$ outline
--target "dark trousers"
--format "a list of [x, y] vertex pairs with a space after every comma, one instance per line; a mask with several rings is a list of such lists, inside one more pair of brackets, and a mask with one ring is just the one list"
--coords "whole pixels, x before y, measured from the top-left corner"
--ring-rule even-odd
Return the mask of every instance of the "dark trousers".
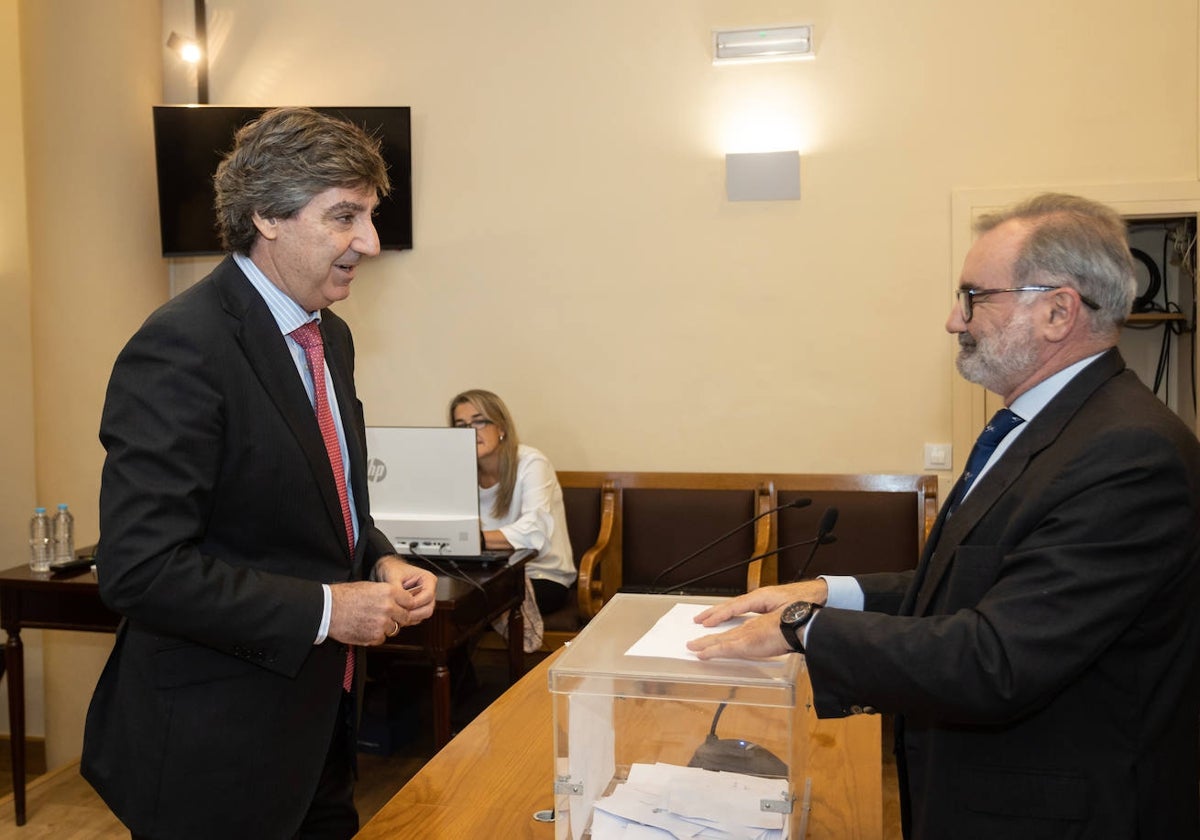
[[[324, 765], [313, 800], [298, 832], [294, 835], [293, 840], [350, 840], [358, 831], [359, 821], [353, 798], [356, 774], [356, 744], [354, 734], [355, 703], [353, 694], [343, 693], [341, 706]], [[141, 835], [131, 834], [132, 840], [152, 840]], [[277, 795], [287, 795], [287, 791], [277, 791]]]
[[294, 840], [349, 840], [358, 832], [359, 820], [354, 801], [356, 774], [355, 705], [354, 694], [343, 693], [338, 725], [334, 728], [329, 749], [313, 801]]
[[565, 605], [570, 589], [556, 582], [545, 579], [535, 579], [531, 578], [530, 581], [532, 585], [539, 612], [544, 616], [557, 611]]

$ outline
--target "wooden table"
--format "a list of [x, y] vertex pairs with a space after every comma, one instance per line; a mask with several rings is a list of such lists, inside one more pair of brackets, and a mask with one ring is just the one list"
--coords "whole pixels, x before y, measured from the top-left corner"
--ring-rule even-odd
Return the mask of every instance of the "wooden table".
[[[534, 821], [534, 812], [555, 809], [552, 702], [547, 675], [560, 650], [538, 665], [501, 696], [427, 763], [356, 835], [356, 840], [392, 840], [399, 837], [418, 837], [429, 840], [502, 837], [506, 840], [554, 840], [554, 824]], [[809, 840], [880, 840], [883, 834], [880, 723], [877, 715], [818, 722], [811, 712], [811, 691], [806, 682], [807, 774], [812, 780], [812, 797], [806, 835]]]
[[486, 565], [448, 564], [447, 558], [439, 558], [435, 565], [407, 557], [408, 562], [425, 566], [438, 575], [435, 609], [431, 617], [420, 624], [401, 629], [398, 635], [371, 649], [371, 653], [419, 655], [434, 663], [433, 699], [435, 747], [441, 748], [451, 739], [451, 682], [448, 664], [449, 653], [489, 629], [491, 622], [506, 612], [509, 618], [508, 649], [510, 681], [516, 682], [524, 671], [523, 624], [520, 608], [525, 596], [525, 563], [536, 554], [531, 549], [513, 552], [510, 559]]
[[[379, 649], [419, 654], [435, 664], [433, 698], [435, 739], [438, 747], [450, 741], [450, 683], [447, 663], [449, 652], [485, 630], [492, 619], [508, 611], [510, 618], [509, 666], [514, 682], [523, 670], [522, 625], [519, 608], [524, 596], [524, 565], [533, 552], [517, 552], [509, 561], [469, 568], [454, 578], [438, 573], [436, 602], [433, 616], [421, 624], [407, 628]], [[102, 604], [94, 571], [86, 571], [69, 577], [33, 572], [25, 565], [0, 572], [0, 623], [7, 635], [0, 675], [7, 673], [14, 805], [17, 825], [26, 824], [25, 784], [26, 780], [25, 709], [22, 628], [85, 631], [114, 632], [121, 618]]]
[[2, 673], [6, 672], [9, 680], [8, 702], [15, 819], [18, 826], [25, 824], [25, 781], [26, 771], [23, 645], [20, 635], [22, 628], [114, 632], [121, 618], [102, 604], [94, 571], [87, 571], [71, 576], [56, 576], [49, 573], [34, 573], [25, 565], [0, 572], [0, 623], [7, 635]]

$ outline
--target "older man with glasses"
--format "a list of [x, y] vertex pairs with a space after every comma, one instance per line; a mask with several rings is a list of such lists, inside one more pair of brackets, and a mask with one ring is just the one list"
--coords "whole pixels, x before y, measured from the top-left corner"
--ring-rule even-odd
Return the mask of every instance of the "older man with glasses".
[[1135, 279], [1123, 221], [1110, 209], [1078, 197], [1050, 194], [981, 220], [946, 327], [959, 341], [958, 368], [964, 377], [1002, 395], [1006, 407], [992, 421], [935, 526], [916, 570], [910, 573], [827, 578], [761, 589], [710, 609], [696, 619], [709, 626], [745, 612], [764, 613], [733, 630], [689, 643], [701, 658], [805, 652], [818, 716], [830, 717], [879, 711], [895, 713], [904, 836], [921, 840], [1040, 838], [1179, 838], [1200, 836], [1198, 761], [1200, 729], [1200, 442], [1125, 366], [1116, 346], [1135, 294]]

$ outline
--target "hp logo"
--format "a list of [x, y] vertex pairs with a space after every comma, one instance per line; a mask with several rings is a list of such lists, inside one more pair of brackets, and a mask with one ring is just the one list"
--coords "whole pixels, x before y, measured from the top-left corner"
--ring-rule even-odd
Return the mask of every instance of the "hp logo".
[[367, 479], [369, 483], [377, 483], [381, 482], [386, 478], [387, 472], [386, 464], [381, 460], [377, 458], [370, 458], [367, 467]]

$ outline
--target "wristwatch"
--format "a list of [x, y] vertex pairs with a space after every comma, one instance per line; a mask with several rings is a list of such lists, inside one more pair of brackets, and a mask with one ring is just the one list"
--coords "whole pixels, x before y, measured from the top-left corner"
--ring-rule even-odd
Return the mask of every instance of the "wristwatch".
[[780, 616], [780, 629], [786, 641], [793, 650], [801, 653], [805, 651], [802, 639], [802, 629], [812, 618], [821, 605], [805, 601], [796, 601], [784, 608]]

